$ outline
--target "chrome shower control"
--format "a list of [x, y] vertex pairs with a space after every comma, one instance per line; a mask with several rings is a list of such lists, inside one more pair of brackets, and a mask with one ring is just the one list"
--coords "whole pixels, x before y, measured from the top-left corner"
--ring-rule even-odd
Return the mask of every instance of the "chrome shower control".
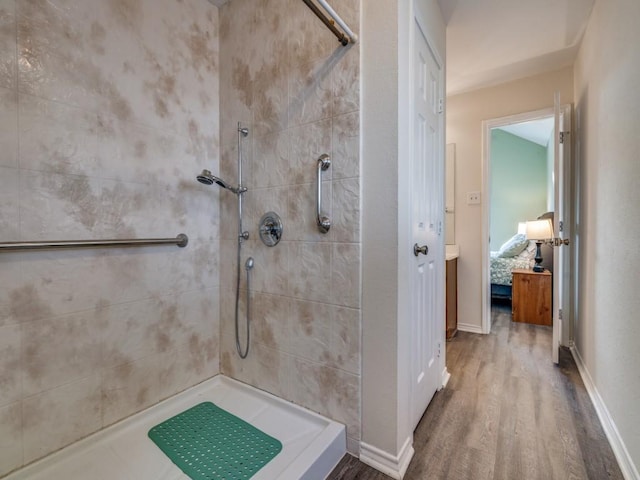
[[259, 233], [262, 241], [266, 246], [272, 247], [278, 244], [282, 237], [283, 231], [283, 225], [281, 219], [277, 213], [273, 212], [268, 212], [262, 216], [259, 226]]

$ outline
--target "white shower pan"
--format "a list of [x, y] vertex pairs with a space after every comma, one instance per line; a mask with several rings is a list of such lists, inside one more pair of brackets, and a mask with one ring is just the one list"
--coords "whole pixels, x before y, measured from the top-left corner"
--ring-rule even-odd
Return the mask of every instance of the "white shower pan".
[[5, 480], [124, 480], [190, 480], [187, 476], [165, 456], [163, 452], [148, 438], [147, 433], [155, 425], [204, 401], [210, 401], [282, 442], [283, 448], [279, 454], [253, 476], [251, 480], [312, 480], [325, 479], [346, 452], [346, 434], [344, 425], [335, 422], [262, 391], [223, 376], [219, 375], [207, 381], [65, 448], [8, 476]]

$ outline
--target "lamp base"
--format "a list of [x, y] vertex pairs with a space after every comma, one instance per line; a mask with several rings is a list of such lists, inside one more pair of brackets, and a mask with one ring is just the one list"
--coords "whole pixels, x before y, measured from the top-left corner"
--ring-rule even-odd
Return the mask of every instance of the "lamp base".
[[541, 246], [542, 242], [540, 241], [536, 241], [536, 255], [534, 259], [535, 260], [535, 264], [533, 267], [533, 272], [540, 273], [544, 271], [544, 269], [541, 265], [543, 259], [541, 255]]

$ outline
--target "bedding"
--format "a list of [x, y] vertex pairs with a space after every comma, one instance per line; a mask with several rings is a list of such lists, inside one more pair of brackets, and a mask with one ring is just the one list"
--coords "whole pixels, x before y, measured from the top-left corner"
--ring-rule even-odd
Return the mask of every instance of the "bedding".
[[536, 244], [532, 241], [528, 241], [528, 243], [522, 251], [518, 255], [510, 257], [505, 257], [501, 251], [495, 252], [490, 252], [490, 281], [492, 285], [499, 285], [512, 286], [512, 270], [517, 269], [527, 269], [532, 267], [534, 263]]
[[490, 278], [491, 284], [512, 286], [512, 270], [517, 269], [526, 269], [531, 268], [534, 262], [531, 258], [519, 256], [505, 258], [498, 256], [498, 252], [491, 252], [490, 263]]

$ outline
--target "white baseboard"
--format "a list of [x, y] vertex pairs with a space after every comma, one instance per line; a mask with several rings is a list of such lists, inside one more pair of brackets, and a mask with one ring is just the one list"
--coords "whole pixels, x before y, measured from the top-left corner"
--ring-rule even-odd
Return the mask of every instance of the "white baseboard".
[[480, 326], [461, 323], [458, 323], [457, 328], [460, 332], [461, 331], [472, 333], [483, 334], [482, 327]]
[[597, 414], [625, 479], [628, 480], [640, 480], [640, 475], [631, 457], [607, 408], [594, 383], [592, 378], [583, 361], [577, 348], [574, 345], [570, 350], [575, 361], [578, 369]]
[[406, 441], [397, 456], [391, 454], [371, 445], [361, 442], [360, 449], [360, 461], [397, 480], [402, 480], [406, 472], [410, 462], [414, 454], [413, 439], [411, 435]]

